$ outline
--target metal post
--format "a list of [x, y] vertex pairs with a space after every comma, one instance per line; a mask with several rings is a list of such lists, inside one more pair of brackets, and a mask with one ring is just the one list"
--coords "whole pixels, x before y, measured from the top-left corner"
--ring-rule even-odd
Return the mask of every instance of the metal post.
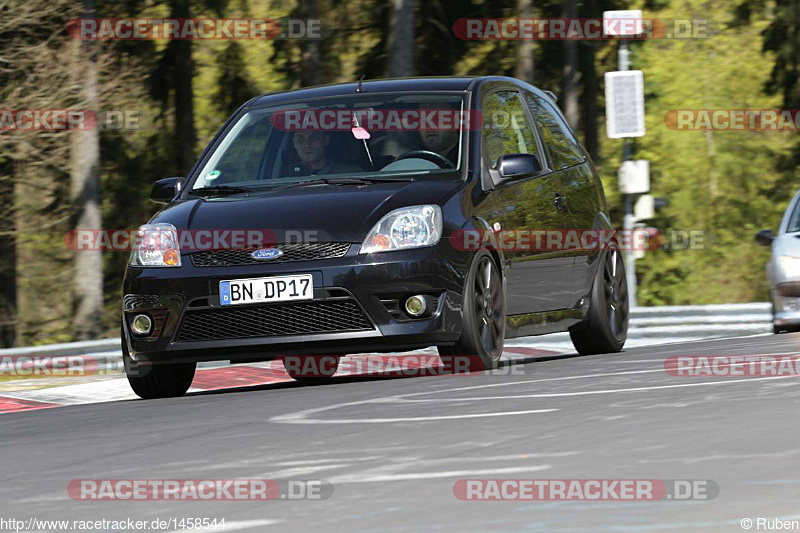
[[[637, 307], [637, 298], [636, 294], [637, 288], [637, 283], [635, 261], [634, 252], [630, 248], [625, 251], [625, 271], [627, 280], [629, 300], [630, 307]], [[633, 195], [627, 194], [624, 197], [624, 214], [623, 229], [630, 234], [634, 228], [633, 199]], [[630, 243], [635, 241], [629, 237], [625, 240]]]
[[627, 40], [623, 38], [620, 42], [618, 53], [618, 62], [620, 71], [625, 71], [630, 70], [630, 65], [629, 52]]
[[[626, 275], [628, 287], [629, 303], [630, 307], [637, 307], [637, 281], [636, 274], [635, 259], [633, 250], [629, 249], [625, 251], [625, 261]], [[634, 199], [634, 195], [626, 194], [623, 199], [624, 205], [624, 212], [623, 229], [628, 235], [627, 241], [632, 243], [631, 232], [633, 231], [635, 220], [633, 211]], [[628, 44], [625, 39], [621, 39], [618, 52], [618, 62], [620, 71], [625, 71], [630, 69], [630, 62]], [[631, 152], [630, 142], [626, 137], [623, 144], [623, 162], [631, 158], [630, 152]]]

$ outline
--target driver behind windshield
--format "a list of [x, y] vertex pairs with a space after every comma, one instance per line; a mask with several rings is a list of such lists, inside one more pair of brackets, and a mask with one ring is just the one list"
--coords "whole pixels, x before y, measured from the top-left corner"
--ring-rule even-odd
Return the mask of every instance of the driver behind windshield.
[[330, 139], [327, 133], [316, 131], [298, 131], [293, 134], [293, 146], [299, 158], [299, 163], [291, 165], [290, 170], [290, 176], [301, 176], [358, 172], [363, 170], [354, 165], [336, 162], [329, 159], [327, 149]]
[[[424, 149], [430, 151], [434, 152], [448, 159], [456, 168], [458, 161], [458, 153], [459, 131], [451, 129], [436, 129], [432, 130], [420, 129], [420, 136]], [[450, 105], [443, 103], [432, 103], [434, 104], [422, 105], [420, 107], [434, 110], [446, 114], [456, 113], [457, 109]]]
[[431, 151], [443, 156], [452, 162], [454, 166], [457, 166], [458, 154], [458, 147], [459, 135], [458, 131], [448, 130], [420, 130], [420, 136], [425, 150]]

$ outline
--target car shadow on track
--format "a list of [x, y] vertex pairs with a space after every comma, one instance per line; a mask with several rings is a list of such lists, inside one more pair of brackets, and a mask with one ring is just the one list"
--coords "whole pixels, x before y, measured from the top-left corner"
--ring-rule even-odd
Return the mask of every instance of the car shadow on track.
[[[298, 381], [286, 381], [236, 386], [199, 391], [194, 391], [186, 394], [187, 397], [274, 390], [310, 387], [328, 387], [346, 384], [372, 382], [383, 380], [394, 380], [430, 378], [448, 378], [471, 377], [485, 375], [506, 376], [524, 374], [532, 374], [532, 366], [536, 364], [554, 360], [562, 360], [581, 357], [578, 353], [535, 356], [500, 361], [496, 369], [470, 372], [449, 372], [442, 367], [430, 367], [359, 374], [335, 375], [327, 381], [320, 383], [306, 383]], [[287, 374], [286, 379], [291, 379]]]

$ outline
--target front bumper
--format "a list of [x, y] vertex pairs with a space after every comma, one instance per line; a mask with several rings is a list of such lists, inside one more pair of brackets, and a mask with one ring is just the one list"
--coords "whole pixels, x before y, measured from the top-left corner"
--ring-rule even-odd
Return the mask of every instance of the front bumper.
[[[269, 360], [281, 355], [303, 355], [398, 351], [440, 344], [453, 344], [461, 334], [461, 295], [468, 257], [453, 256], [439, 247], [434, 247], [359, 256], [357, 244], [353, 244], [346, 255], [340, 258], [282, 263], [202, 268], [193, 266], [187, 255], [182, 256], [182, 268], [129, 268], [124, 282], [123, 315], [124, 342], [131, 357], [137, 361], [165, 362], [230, 360], [236, 362]], [[372, 326], [357, 331], [261, 336], [193, 341], [180, 340], [178, 336], [187, 313], [252, 307], [248, 305], [222, 307], [219, 302], [219, 281], [224, 280], [300, 273], [312, 273], [314, 284], [314, 302], [355, 301]], [[430, 317], [411, 320], [395, 312], [391, 302], [416, 293], [434, 295], [438, 298], [435, 312]], [[146, 338], [131, 335], [129, 324], [131, 317], [140, 312], [149, 313], [154, 319], [154, 332]], [[254, 306], [282, 306], [281, 302]]]

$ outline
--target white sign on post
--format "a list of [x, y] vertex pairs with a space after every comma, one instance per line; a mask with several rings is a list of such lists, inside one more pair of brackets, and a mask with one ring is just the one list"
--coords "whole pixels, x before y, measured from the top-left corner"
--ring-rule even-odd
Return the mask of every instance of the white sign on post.
[[647, 194], [642, 194], [636, 201], [634, 205], [634, 217], [637, 222], [651, 219], [655, 217], [655, 207], [654, 196]]
[[607, 125], [607, 137], [614, 138], [639, 137], [645, 135], [645, 120], [643, 86], [643, 76], [642, 71], [637, 70], [609, 72], [605, 74], [606, 119]]
[[619, 189], [622, 194], [644, 194], [650, 192], [649, 160], [629, 160], [622, 163], [618, 171]]
[[621, 11], [605, 11], [603, 14], [603, 37], [621, 38], [640, 36], [643, 32], [642, 10], [623, 10]]

